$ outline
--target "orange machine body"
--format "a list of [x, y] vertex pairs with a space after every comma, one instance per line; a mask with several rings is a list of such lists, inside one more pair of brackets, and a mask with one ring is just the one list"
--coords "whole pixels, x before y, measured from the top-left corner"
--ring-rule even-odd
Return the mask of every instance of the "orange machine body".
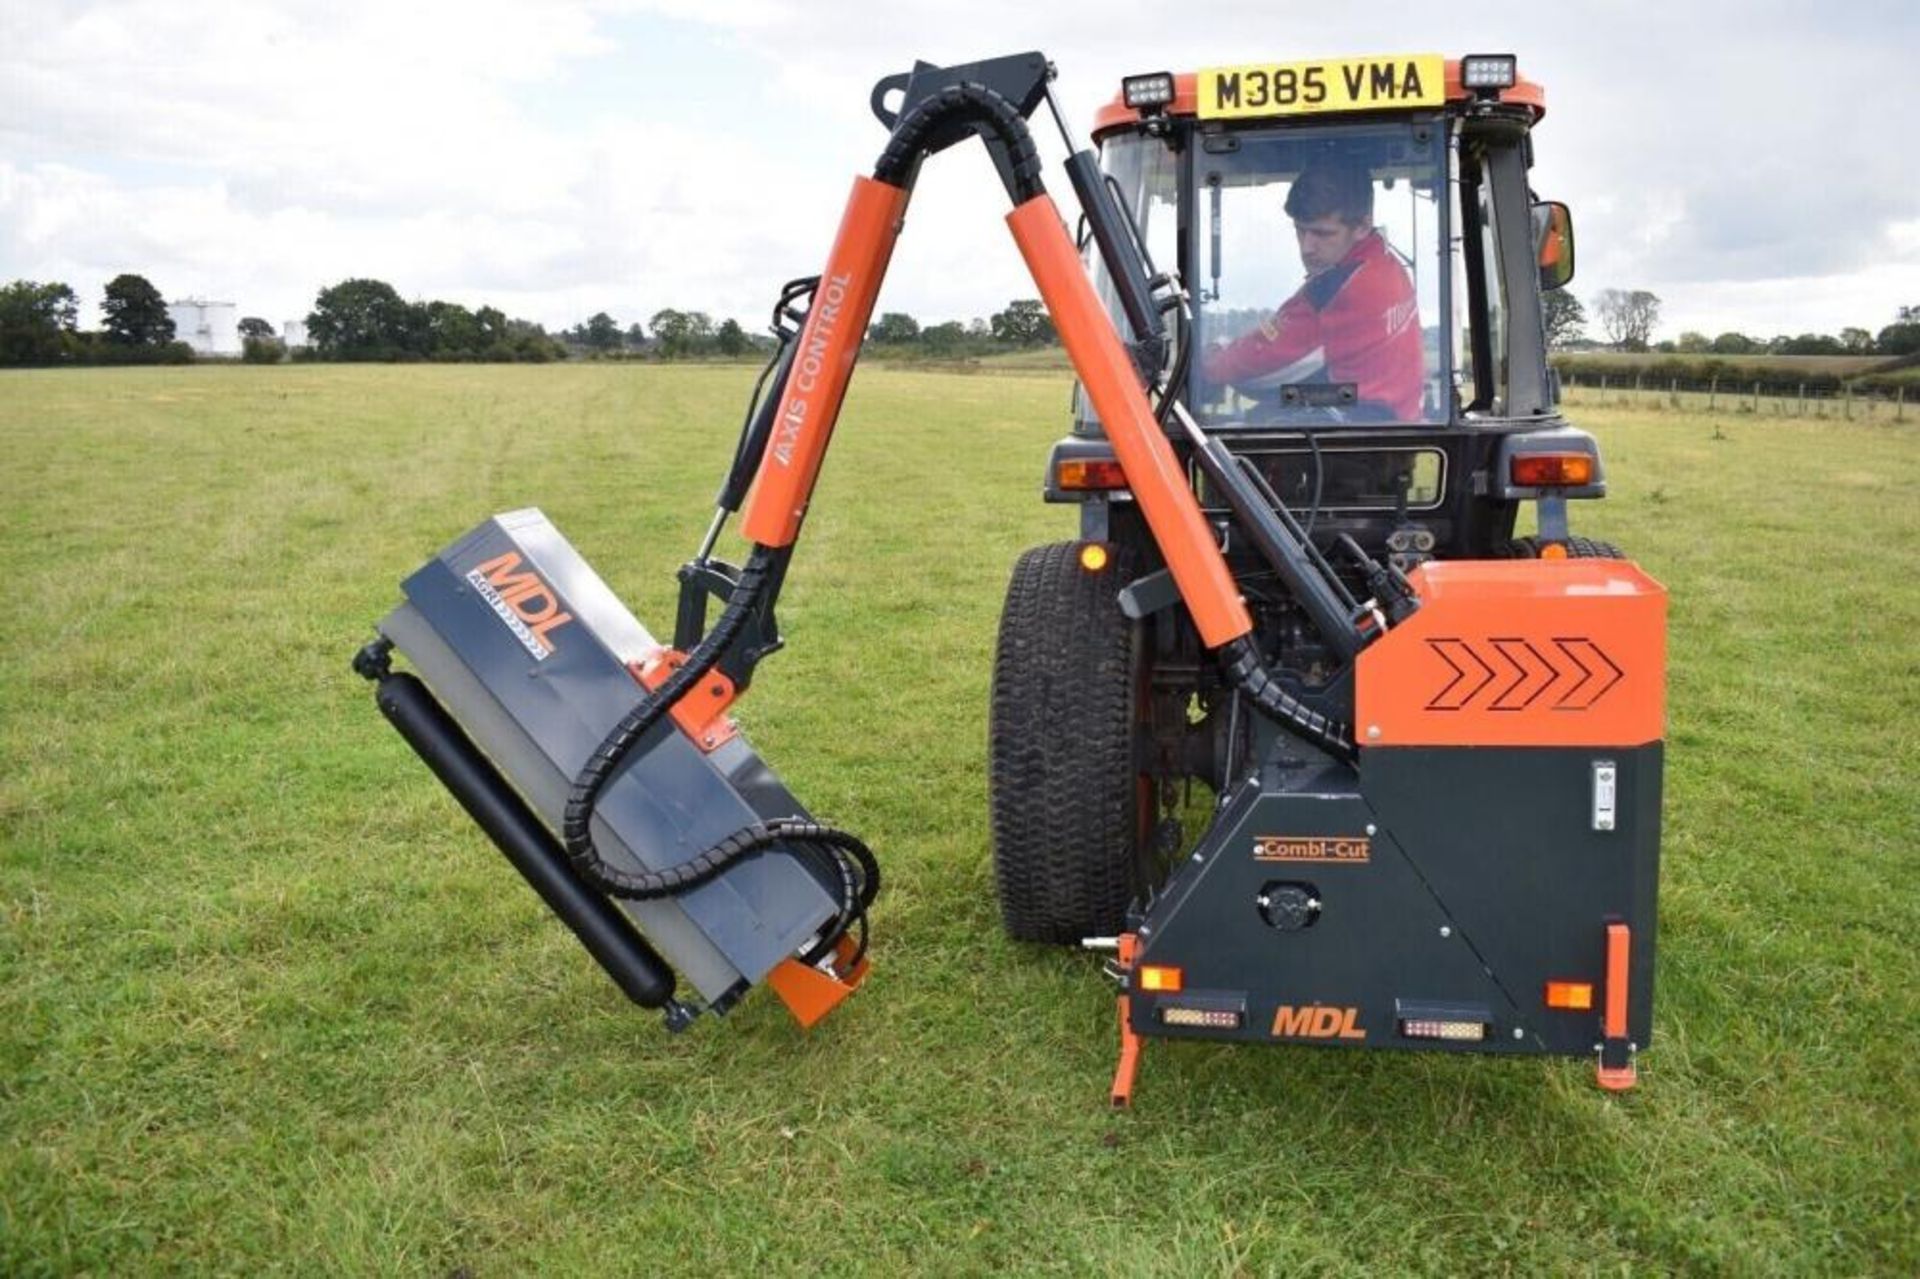
[[1568, 559], [1527, 561], [1449, 561], [1424, 564], [1410, 576], [1422, 607], [1360, 654], [1356, 674], [1356, 724], [1362, 746], [1638, 746], [1664, 737], [1666, 590], [1632, 563], [1620, 560]]

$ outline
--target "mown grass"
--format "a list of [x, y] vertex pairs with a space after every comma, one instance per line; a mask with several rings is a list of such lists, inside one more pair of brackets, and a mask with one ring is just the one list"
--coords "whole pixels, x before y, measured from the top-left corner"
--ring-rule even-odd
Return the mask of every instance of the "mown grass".
[[539, 503], [646, 620], [669, 625], [673, 568], [698, 539], [751, 371], [612, 366], [535, 369], [278, 368], [25, 374], [0, 378], [6, 600], [0, 633], [0, 1272], [703, 1273], [798, 1270], [1103, 1273], [1644, 1271], [1910, 1273], [1920, 1268], [1920, 972], [1915, 783], [1918, 447], [1915, 427], [1584, 410], [1607, 449], [1614, 494], [1576, 527], [1623, 542], [1673, 592], [1670, 748], [1657, 1039], [1632, 1095], [1598, 1093], [1588, 1063], [1151, 1045], [1133, 1114], [1105, 1110], [1114, 1044], [1111, 991], [1088, 958], [1018, 948], [999, 938], [986, 853], [983, 710], [998, 600], [1016, 550], [1073, 528], [1037, 498], [1042, 457], [1064, 420], [1066, 381], [867, 370], [857, 381], [781, 611], [791, 648], [766, 665], [740, 713], [757, 746], [815, 811], [868, 836], [887, 866], [870, 985], [810, 1035], [765, 997], [677, 1039], [622, 1001], [382, 722], [345, 663], [411, 568], [488, 512]]

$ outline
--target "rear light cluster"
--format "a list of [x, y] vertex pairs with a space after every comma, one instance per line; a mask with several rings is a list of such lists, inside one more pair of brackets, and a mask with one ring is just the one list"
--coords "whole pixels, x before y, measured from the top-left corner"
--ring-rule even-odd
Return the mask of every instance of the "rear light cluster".
[[1407, 1038], [1459, 1041], [1481, 1041], [1487, 1038], [1487, 1025], [1476, 1021], [1434, 1020], [1426, 1019], [1402, 1019], [1399, 1024], [1400, 1034]]
[[1583, 487], [1594, 482], [1595, 469], [1593, 455], [1583, 452], [1573, 453], [1536, 453], [1517, 455], [1510, 459], [1510, 479], [1514, 485], [1526, 487]]
[[1058, 487], [1065, 491], [1086, 491], [1123, 489], [1127, 487], [1126, 477], [1118, 461], [1110, 459], [1068, 459], [1057, 462], [1056, 475]]
[[1169, 1026], [1218, 1029], [1239, 1029], [1244, 1023], [1244, 1013], [1236, 1010], [1163, 1005], [1157, 1010], [1160, 1023]]

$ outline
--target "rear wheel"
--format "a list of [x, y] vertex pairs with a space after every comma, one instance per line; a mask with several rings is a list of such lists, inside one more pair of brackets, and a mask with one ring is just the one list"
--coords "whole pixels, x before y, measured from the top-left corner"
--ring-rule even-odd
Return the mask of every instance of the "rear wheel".
[[[1627, 555], [1618, 547], [1610, 542], [1580, 537], [1568, 537], [1564, 542], [1567, 558], [1627, 559]], [[1541, 557], [1542, 541], [1535, 536], [1527, 536], [1496, 544], [1493, 557], [1503, 559], [1536, 559]]]
[[[989, 773], [995, 877], [1005, 930], [1015, 940], [1072, 944], [1088, 936], [1116, 934], [1139, 886], [1142, 846], [1153, 790], [1138, 774], [1135, 739], [1144, 701], [1144, 652], [1140, 626], [1120, 612], [1116, 594], [1134, 575], [1137, 562], [1131, 549], [1115, 544], [1075, 542], [1039, 546], [1024, 553], [1014, 567], [999, 630], [990, 710]], [[1080, 552], [1090, 545], [1106, 551], [1107, 563], [1096, 571], [1083, 566]]]

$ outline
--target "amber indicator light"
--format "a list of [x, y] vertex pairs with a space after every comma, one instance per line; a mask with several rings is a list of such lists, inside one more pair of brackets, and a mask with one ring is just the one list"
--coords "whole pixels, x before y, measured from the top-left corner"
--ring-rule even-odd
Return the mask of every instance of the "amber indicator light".
[[1158, 965], [1143, 965], [1139, 971], [1139, 987], [1142, 991], [1160, 993], [1179, 993], [1183, 987], [1183, 972], [1179, 967]]
[[1562, 1010], [1587, 1011], [1593, 1008], [1594, 989], [1592, 983], [1560, 981], [1548, 981], [1545, 985], [1545, 1002], [1547, 1007]]

